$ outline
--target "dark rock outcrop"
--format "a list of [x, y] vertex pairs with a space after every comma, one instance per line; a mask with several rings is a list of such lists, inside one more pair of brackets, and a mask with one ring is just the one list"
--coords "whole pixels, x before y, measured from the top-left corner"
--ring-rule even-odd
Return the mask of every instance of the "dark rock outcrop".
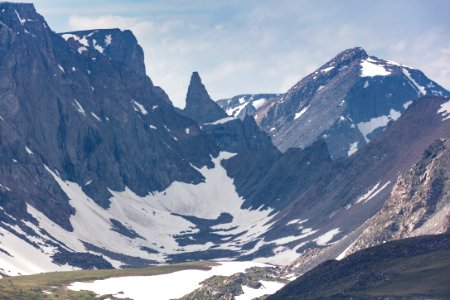
[[112, 60], [122, 62], [142, 76], [146, 75], [144, 60], [144, 54], [133, 33], [127, 29], [123, 31], [117, 28], [112, 29], [103, 29], [80, 31], [59, 33], [74, 50], [81, 54], [84, 54], [95, 58], [97, 53], [105, 55]]
[[211, 99], [205, 87], [202, 82], [198, 72], [193, 72], [188, 89], [186, 100], [186, 105], [183, 111], [185, 115], [191, 118], [196, 121], [200, 125], [207, 123], [211, 123], [223, 118], [227, 118], [227, 115], [220, 106]]
[[436, 140], [424, 153], [422, 159], [413, 166], [410, 170], [399, 176], [395, 185], [392, 190], [391, 195], [382, 208], [372, 219], [368, 220], [368, 225], [366, 229], [347, 252], [347, 255], [362, 249], [384, 243], [391, 240], [396, 240], [419, 235], [444, 233], [450, 230], [450, 198], [449, 194], [450, 186], [450, 140]]
[[290, 283], [273, 295], [267, 298], [268, 300], [287, 299], [409, 299], [445, 299], [450, 297], [450, 292], [448, 288], [450, 281], [450, 238], [448, 234], [432, 236], [425, 236], [390, 242], [360, 251], [340, 261], [327, 261]]
[[0, 99], [2, 163], [1, 182], [6, 187], [0, 200], [7, 211], [18, 217], [26, 216], [25, 199], [48, 217], [65, 228], [70, 229], [69, 216], [75, 212], [67, 203], [67, 198], [57, 185], [45, 167], [55, 172], [63, 179], [78, 183], [96, 202], [105, 207], [109, 205], [110, 189], [118, 191], [128, 187], [140, 195], [166, 188], [172, 181], [199, 182], [204, 178], [192, 166], [201, 166], [211, 164], [210, 154], [217, 155], [218, 148], [208, 140], [192, 120], [180, 115], [167, 101], [160, 89], [152, 84], [149, 78], [128, 64], [113, 59], [97, 51], [95, 58], [77, 52], [62, 38], [49, 29], [48, 25], [31, 4], [19, 4], [1, 3], [0, 50]]

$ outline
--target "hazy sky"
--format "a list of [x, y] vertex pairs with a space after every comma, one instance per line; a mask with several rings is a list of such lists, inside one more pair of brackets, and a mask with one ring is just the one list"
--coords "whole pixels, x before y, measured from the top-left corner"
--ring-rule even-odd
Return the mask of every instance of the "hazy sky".
[[118, 27], [122, 29], [131, 29], [144, 49], [147, 73], [156, 85], [163, 87], [176, 106], [183, 106], [190, 74], [198, 70], [211, 96], [215, 100], [243, 93], [284, 92], [296, 82], [345, 49], [357, 46], [363, 47], [371, 55], [399, 62], [422, 70], [433, 80], [450, 90], [450, 0], [319, 0], [157, 0], [153, 1], [135, 0], [124, 1], [82, 0], [73, 1], [61, 0], [35, 0], [34, 4], [39, 12], [44, 16], [53, 30], [58, 32], [85, 29]]

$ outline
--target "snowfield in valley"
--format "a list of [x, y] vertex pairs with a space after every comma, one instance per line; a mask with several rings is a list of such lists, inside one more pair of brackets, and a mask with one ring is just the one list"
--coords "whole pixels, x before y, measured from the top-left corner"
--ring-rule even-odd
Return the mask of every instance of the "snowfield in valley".
[[[204, 280], [215, 275], [229, 276], [239, 272], [243, 272], [247, 269], [253, 267], [263, 267], [268, 265], [251, 262], [222, 262], [207, 271], [201, 270], [184, 270], [166, 274], [151, 276], [141, 276], [119, 277], [93, 281], [94, 282], [76, 282], [71, 284], [68, 288], [75, 291], [85, 290], [94, 292], [99, 295], [107, 295], [111, 294], [115, 297], [120, 298], [130, 298], [136, 300], [148, 300], [146, 299], [161, 300], [179, 298], [193, 291], [201, 286], [200, 283]], [[258, 290], [259, 293], [252, 291], [245, 287], [244, 290], [245, 294], [260, 294], [260, 295], [272, 293], [281, 288], [283, 284], [275, 282], [264, 282], [265, 289]], [[252, 299], [248, 297], [236, 298], [239, 299]]]

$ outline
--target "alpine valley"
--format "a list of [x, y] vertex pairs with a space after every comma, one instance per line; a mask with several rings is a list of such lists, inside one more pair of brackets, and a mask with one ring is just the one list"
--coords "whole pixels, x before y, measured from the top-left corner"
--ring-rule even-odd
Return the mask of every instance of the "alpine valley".
[[[211, 99], [198, 72], [193, 72], [187, 93], [185, 109], [176, 108], [162, 88], [154, 85], [146, 73], [143, 51], [131, 30], [97, 29], [56, 34], [31, 4], [1, 2], [0, 7], [0, 273], [0, 299], [93, 299], [97, 297], [143, 299], [251, 299], [278, 292], [268, 299], [405, 299], [442, 299], [450, 297], [450, 246], [448, 234], [450, 230], [450, 93], [419, 70], [369, 55], [361, 47], [345, 50], [282, 94], [241, 95], [216, 102]], [[411, 279], [418, 283], [414, 288], [405, 288]]]

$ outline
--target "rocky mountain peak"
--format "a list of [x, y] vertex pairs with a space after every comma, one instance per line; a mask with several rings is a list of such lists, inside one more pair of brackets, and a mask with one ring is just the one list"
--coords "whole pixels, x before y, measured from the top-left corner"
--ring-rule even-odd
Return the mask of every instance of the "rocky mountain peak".
[[356, 152], [382, 132], [391, 121], [396, 121], [408, 108], [411, 104], [421, 97], [426, 96], [449, 96], [449, 92], [424, 75], [421, 71], [404, 66], [398, 63], [368, 55], [364, 49], [358, 47], [345, 50], [294, 85], [288, 92], [276, 98], [268, 105], [255, 114], [259, 125], [270, 134], [274, 143], [282, 152], [291, 147], [297, 147], [304, 148], [320, 138], [325, 138], [333, 159], [350, 156]]
[[363, 48], [359, 47], [353, 47], [355, 48], [350, 48], [343, 51], [338, 54], [333, 60], [337, 61], [342, 60], [340, 61], [349, 60], [353, 60], [364, 59], [368, 57], [368, 55], [366, 51]]
[[216, 121], [223, 118], [227, 117], [227, 115], [221, 107], [215, 102], [211, 99], [206, 89], [201, 80], [200, 76], [198, 72], [193, 72], [191, 78], [186, 98], [186, 105], [184, 109], [184, 114], [198, 122], [196, 123], [202, 124]]
[[86, 55], [90, 57], [96, 57], [99, 53], [104, 55], [112, 60], [122, 62], [141, 75], [146, 75], [146, 71], [144, 61], [144, 54], [142, 49], [133, 33], [129, 30], [121, 30], [117, 28], [111, 29], [100, 29], [60, 33], [61, 36], [67, 41], [70, 46], [80, 54]]
[[38, 34], [49, 29], [43, 17], [37, 13], [33, 4], [31, 3], [20, 3], [0, 2], [0, 32], [9, 32], [9, 34], [17, 36], [22, 34], [31, 37], [35, 38]]

